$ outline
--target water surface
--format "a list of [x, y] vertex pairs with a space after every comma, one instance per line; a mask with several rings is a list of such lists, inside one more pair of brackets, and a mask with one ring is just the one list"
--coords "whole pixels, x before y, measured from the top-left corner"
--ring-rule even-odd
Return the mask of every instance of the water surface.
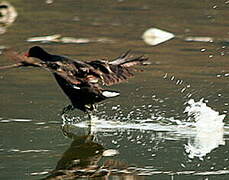
[[[1, 155], [0, 172], [0, 179], [35, 179], [50, 178], [54, 169], [68, 168], [75, 165], [75, 169], [78, 175], [86, 176], [88, 172], [84, 169], [91, 164], [94, 168], [91, 174], [98, 174], [98, 179], [105, 179], [99, 172], [111, 172], [109, 179], [216, 179], [228, 179], [229, 175], [228, 116], [229, 92], [228, 77], [229, 70], [228, 59], [228, 29], [229, 3], [225, 1], [179, 1], [173, 0], [169, 2], [156, 0], [108, 1], [93, 0], [95, 1], [78, 0], [59, 1], [54, 0], [52, 4], [47, 4], [45, 0], [30, 2], [23, 0], [12, 0], [11, 2], [15, 7], [18, 13], [16, 21], [1, 35], [0, 44], [22, 52], [34, 45], [39, 45], [54, 53], [66, 55], [73, 58], [89, 60], [100, 58], [114, 58], [129, 49], [136, 55], [144, 55], [150, 58], [151, 66], [143, 67], [144, 72], [136, 74], [135, 78], [126, 83], [116, 85], [110, 88], [122, 92], [120, 97], [104, 102], [98, 106], [98, 111], [94, 115], [92, 130], [87, 128], [87, 117], [82, 113], [76, 110], [70, 117], [76, 119], [72, 122], [64, 121], [59, 114], [64, 106], [70, 103], [68, 99], [64, 96], [51, 75], [47, 72], [33, 68], [14, 69], [0, 72], [1, 95], [0, 104], [0, 151]], [[84, 38], [89, 39], [104, 38], [104, 42], [91, 42], [83, 44], [45, 43], [30, 43], [26, 41], [29, 37], [60, 34], [64, 37]], [[174, 33], [178, 37], [157, 46], [150, 46], [144, 43], [141, 36], [149, 27], [156, 27]], [[200, 103], [199, 113], [201, 118], [195, 117], [191, 118], [184, 112], [191, 98], [196, 103]], [[188, 42], [183, 39], [190, 36], [195, 37], [211, 37], [217, 40], [211, 43], [201, 42]], [[120, 153], [113, 156], [103, 156], [103, 152], [108, 149], [116, 150]], [[1, 66], [10, 63], [5, 57], [1, 56]], [[61, 128], [64, 123], [68, 133], [64, 136]], [[67, 158], [70, 163], [65, 164]], [[92, 135], [88, 136], [90, 130]]]

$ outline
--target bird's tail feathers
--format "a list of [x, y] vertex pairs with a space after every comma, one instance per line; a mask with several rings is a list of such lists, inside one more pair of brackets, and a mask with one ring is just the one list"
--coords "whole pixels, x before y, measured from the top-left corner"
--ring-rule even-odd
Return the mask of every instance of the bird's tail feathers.
[[103, 89], [102, 94], [105, 98], [111, 98], [119, 96], [121, 94], [117, 91], [109, 90], [104, 90]]

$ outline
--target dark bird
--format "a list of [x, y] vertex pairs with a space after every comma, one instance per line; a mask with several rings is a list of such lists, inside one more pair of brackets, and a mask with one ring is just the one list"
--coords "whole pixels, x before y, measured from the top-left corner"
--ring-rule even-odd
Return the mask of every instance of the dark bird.
[[88, 113], [94, 109], [94, 104], [102, 101], [106, 99], [115, 97], [119, 96], [119, 92], [105, 89], [101, 88], [100, 85], [106, 85], [108, 86], [122, 82], [133, 76], [134, 69], [131, 68], [131, 66], [138, 65], [142, 65], [149, 64], [146, 58], [142, 56], [138, 57], [134, 57], [129, 54], [129, 51], [117, 58], [111, 61], [102, 60], [84, 61], [74, 60], [64, 56], [54, 55], [47, 52], [39, 46], [34, 46], [24, 55], [20, 55], [15, 52], [11, 52], [5, 53], [18, 63], [10, 66], [6, 66], [6, 68], [12, 67], [25, 66], [29, 66], [40, 67], [45, 69], [53, 73], [55, 78], [65, 94], [67, 95], [70, 100], [72, 104], [63, 109], [63, 113], [67, 112], [76, 108], [80, 110]]

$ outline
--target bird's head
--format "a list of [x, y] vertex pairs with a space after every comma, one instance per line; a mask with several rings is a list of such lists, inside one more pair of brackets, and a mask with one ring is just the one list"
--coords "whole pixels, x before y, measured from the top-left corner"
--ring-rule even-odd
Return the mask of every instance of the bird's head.
[[45, 50], [38, 46], [33, 46], [33, 47], [29, 49], [28, 53], [25, 54], [25, 56], [29, 57], [33, 57], [43, 60], [45, 60], [48, 55], [49, 55]]

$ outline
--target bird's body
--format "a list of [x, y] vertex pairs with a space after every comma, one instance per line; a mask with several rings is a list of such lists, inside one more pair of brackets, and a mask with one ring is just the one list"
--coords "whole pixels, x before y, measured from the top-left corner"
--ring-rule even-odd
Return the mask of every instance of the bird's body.
[[[47, 52], [40, 47], [34, 45], [25, 56], [14, 54], [13, 58], [23, 66], [32, 66], [41, 67], [53, 73], [56, 80], [59, 85], [70, 100], [72, 104], [71, 108], [68, 107], [67, 110], [71, 109], [76, 108], [85, 112], [92, 111], [94, 108], [94, 104], [109, 98], [115, 97], [119, 95], [120, 92], [103, 89], [100, 85], [110, 85], [119, 83], [124, 81], [133, 76], [130, 67], [138, 64], [142, 64], [146, 63], [147, 58], [142, 57], [142, 56], [134, 58], [135, 57], [130, 56], [128, 52], [119, 57], [112, 61], [98, 60], [91, 61], [85, 62], [77, 60], [73, 60], [65, 56], [53, 55]], [[35, 61], [28, 57], [33, 57], [39, 59], [39, 61]]]
[[107, 99], [107, 97], [103, 95], [102, 89], [95, 85], [93, 85], [89, 83], [74, 85], [73, 85], [67, 81], [66, 80], [66, 79], [59, 75], [55, 73], [54, 74], [55, 79], [56, 77], [57, 82], [60, 86], [65, 94], [67, 95], [71, 102], [74, 108], [80, 109], [81, 110], [85, 112], [88, 111], [92, 111], [94, 108], [93, 104], [97, 103], [103, 100]]

